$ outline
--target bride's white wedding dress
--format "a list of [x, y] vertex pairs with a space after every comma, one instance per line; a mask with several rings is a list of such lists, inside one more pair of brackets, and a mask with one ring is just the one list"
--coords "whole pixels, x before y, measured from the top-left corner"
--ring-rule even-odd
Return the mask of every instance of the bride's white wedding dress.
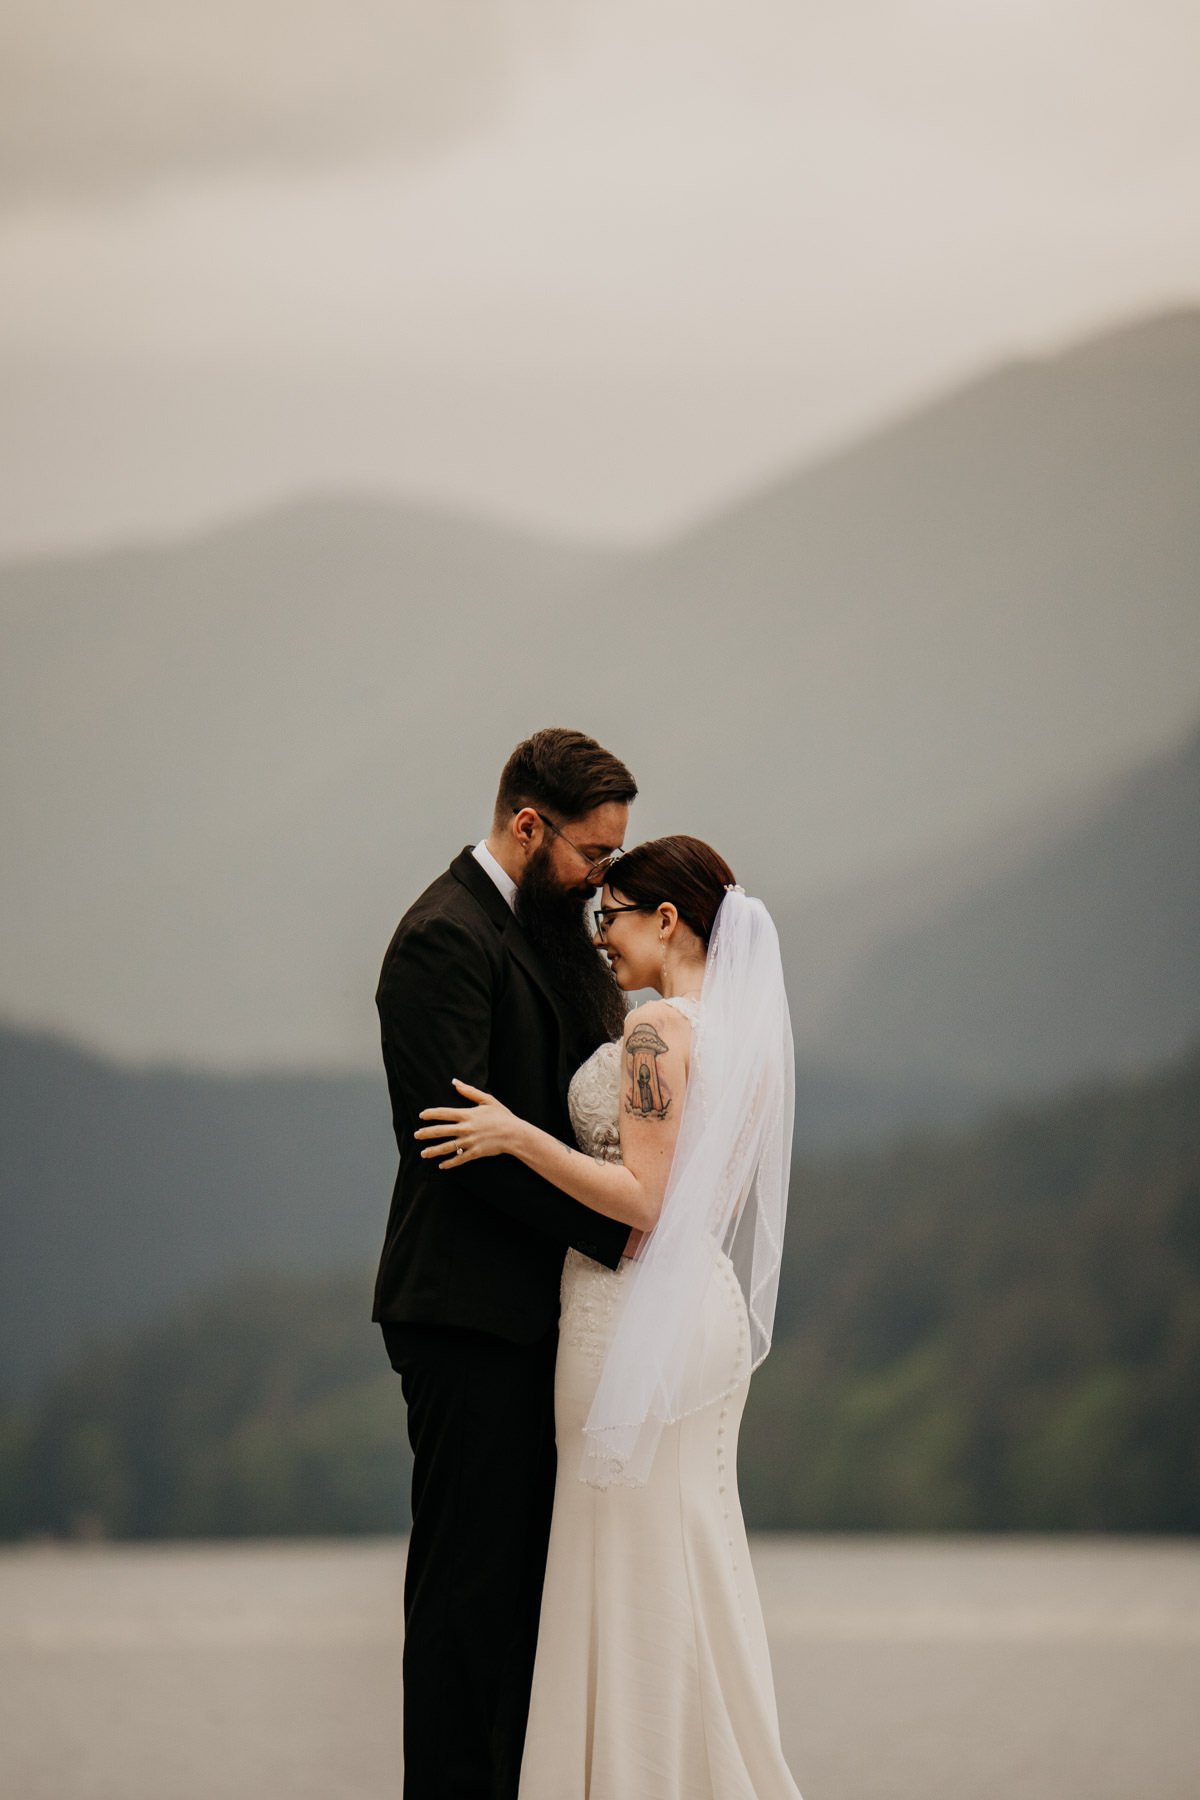
[[[723, 1399], [664, 1428], [647, 1485], [594, 1488], [579, 1479], [584, 1425], [605, 1357], [629, 1263], [612, 1272], [571, 1250], [564, 1266], [555, 1398], [558, 1474], [519, 1800], [800, 1800], [782, 1754], [767, 1641], [736, 1488], [736, 1446], [748, 1375]], [[605, 1161], [619, 1162], [621, 1045], [605, 1044], [577, 1071], [570, 1088], [571, 1119], [581, 1149]], [[721, 1258], [708, 1288], [694, 1352], [733, 1376], [748, 1365], [746, 1309], [731, 1263]], [[670, 1003], [694, 1022], [697, 1003], [680, 998]]]

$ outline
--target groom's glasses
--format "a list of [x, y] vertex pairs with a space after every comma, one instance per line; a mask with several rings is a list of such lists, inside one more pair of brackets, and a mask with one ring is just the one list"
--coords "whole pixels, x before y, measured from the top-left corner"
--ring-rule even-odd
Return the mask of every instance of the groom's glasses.
[[547, 828], [560, 838], [585, 862], [587, 875], [597, 886], [601, 885], [605, 875], [623, 854], [622, 848], [616, 848], [598, 856], [594, 856], [577, 844], [551, 819], [534, 808], [537, 816]]

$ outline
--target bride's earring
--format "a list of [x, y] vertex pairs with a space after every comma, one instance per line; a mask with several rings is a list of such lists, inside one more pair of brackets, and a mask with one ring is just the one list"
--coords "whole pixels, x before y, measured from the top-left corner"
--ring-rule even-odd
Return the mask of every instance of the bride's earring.
[[665, 994], [667, 979], [667, 951], [665, 935], [660, 932], [661, 970], [659, 992]]

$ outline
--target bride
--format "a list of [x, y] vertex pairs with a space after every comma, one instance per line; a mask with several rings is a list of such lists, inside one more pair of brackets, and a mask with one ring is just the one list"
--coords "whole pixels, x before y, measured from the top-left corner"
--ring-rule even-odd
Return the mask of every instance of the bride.
[[736, 1487], [736, 1440], [751, 1373], [769, 1349], [780, 1261], [793, 1112], [792, 1042], [776, 932], [762, 903], [746, 896], [719, 854], [697, 839], [678, 835], [642, 844], [622, 858], [595, 911], [596, 936], [623, 990], [656, 989], [660, 997], [629, 1012], [622, 1042], [604, 1043], [574, 1075], [569, 1098], [578, 1151], [522, 1120], [485, 1092], [456, 1082], [466, 1106], [423, 1111], [424, 1155], [449, 1170], [475, 1158], [511, 1154], [593, 1210], [631, 1226], [629, 1250], [615, 1273], [570, 1250], [564, 1268], [555, 1397], [558, 1468], [520, 1800], [799, 1800], [782, 1754], [767, 1643]]

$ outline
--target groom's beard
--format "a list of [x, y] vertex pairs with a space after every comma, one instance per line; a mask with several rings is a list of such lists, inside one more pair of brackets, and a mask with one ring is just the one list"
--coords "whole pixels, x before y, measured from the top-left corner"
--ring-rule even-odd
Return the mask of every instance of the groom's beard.
[[626, 999], [605, 962], [592, 943], [585, 920], [586, 895], [582, 889], [564, 890], [553, 877], [548, 850], [543, 846], [531, 856], [516, 895], [515, 914], [532, 943], [555, 973], [573, 1005], [573, 1010], [590, 1044], [622, 1037], [626, 1012]]

